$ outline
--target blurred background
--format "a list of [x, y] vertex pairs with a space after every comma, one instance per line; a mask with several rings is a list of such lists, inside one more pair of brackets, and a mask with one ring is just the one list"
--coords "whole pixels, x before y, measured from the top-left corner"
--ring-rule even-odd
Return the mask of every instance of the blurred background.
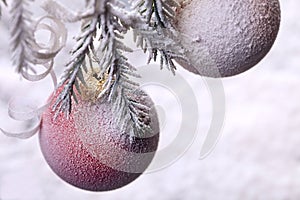
[[[212, 152], [204, 158], [200, 159], [200, 152], [204, 141], [212, 122], [213, 114], [212, 96], [208, 88], [207, 80], [179, 68], [175, 77], [165, 69], [162, 73], [170, 76], [167, 82], [154, 78], [152, 83], [145, 86], [157, 106], [161, 123], [161, 138], [159, 149], [167, 148], [174, 140], [178, 134], [187, 131], [180, 129], [181, 124], [196, 126], [196, 136], [174, 160], [150, 173], [146, 173], [130, 184], [120, 189], [114, 191], [98, 193], [88, 192], [75, 188], [64, 182], [52, 172], [42, 156], [39, 146], [37, 135], [27, 140], [21, 140], [9, 138], [0, 133], [0, 200], [52, 200], [56, 199], [101, 200], [129, 199], [138, 200], [180, 200], [184, 199], [195, 200], [219, 200], [260, 199], [285, 200], [300, 199], [300, 69], [300, 43], [299, 39], [300, 33], [300, 1], [296, 0], [281, 0], [282, 20], [278, 37], [269, 54], [254, 68], [240, 75], [222, 80], [226, 100], [219, 103], [225, 106], [225, 122], [219, 124], [222, 128], [218, 142]], [[50, 77], [42, 81], [33, 83], [20, 79], [10, 61], [11, 55], [9, 49], [9, 26], [8, 11], [3, 8], [3, 16], [0, 23], [0, 127], [10, 131], [28, 130], [33, 126], [33, 122], [27, 123], [15, 121], [9, 118], [7, 113], [8, 103], [11, 98], [17, 98], [26, 102], [31, 101], [38, 105], [43, 105], [53, 89]], [[60, 75], [68, 57], [68, 52], [74, 43], [73, 38], [79, 30], [79, 24], [67, 24], [69, 35], [66, 47], [56, 58], [55, 70]], [[183, 98], [195, 98], [198, 108], [190, 107], [190, 111], [198, 115], [198, 119], [182, 117], [181, 103]], [[139, 50], [129, 57], [136, 67], [145, 67], [146, 59]], [[76, 10], [82, 6], [82, 2], [76, 1], [59, 1], [70, 5], [70, 9]], [[43, 12], [38, 3], [33, 6], [35, 17], [42, 16]], [[147, 72], [157, 78], [157, 67], [153, 63]], [[182, 79], [189, 85], [193, 92], [180, 89]], [[130, 35], [127, 44], [132, 44]], [[173, 87], [173, 92], [167, 89]]]

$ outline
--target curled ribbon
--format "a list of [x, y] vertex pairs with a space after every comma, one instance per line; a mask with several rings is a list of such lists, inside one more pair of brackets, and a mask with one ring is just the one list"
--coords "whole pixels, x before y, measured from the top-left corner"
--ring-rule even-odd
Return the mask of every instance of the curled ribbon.
[[[28, 71], [24, 70], [21, 73], [24, 78], [30, 81], [38, 81], [43, 79], [50, 73], [53, 79], [55, 86], [57, 81], [53, 69], [53, 61], [55, 57], [65, 45], [67, 38], [67, 31], [63, 23], [57, 19], [50, 16], [46, 16], [39, 19], [35, 24], [34, 29], [34, 33], [40, 30], [46, 30], [50, 32], [50, 39], [47, 46], [40, 44], [35, 40], [31, 43], [33, 59], [32, 58], [31, 62], [37, 65], [43, 65], [46, 69], [46, 71], [40, 74], [29, 74]], [[46, 19], [50, 20], [50, 25], [46, 23]]]
[[[25, 70], [22, 71], [21, 74], [24, 78], [30, 81], [39, 81], [43, 79], [50, 74], [55, 89], [57, 85], [57, 77], [53, 69], [54, 59], [55, 57], [65, 45], [67, 38], [67, 31], [63, 23], [57, 19], [50, 16], [46, 16], [39, 19], [35, 24], [33, 34], [40, 30], [46, 30], [50, 32], [50, 39], [47, 45], [43, 45], [34, 40], [31, 43], [33, 59], [30, 61], [34, 64], [43, 66], [46, 70], [40, 74], [31, 74]], [[31, 137], [36, 134], [39, 130], [41, 121], [41, 116], [43, 112], [49, 105], [48, 103], [40, 107], [26, 103], [22, 106], [23, 101], [20, 101], [20, 98], [13, 98], [9, 103], [8, 109], [8, 113], [9, 117], [15, 120], [27, 122], [33, 120], [37, 120], [37, 123], [30, 130], [24, 131], [18, 133], [12, 132], [7, 131], [0, 128], [0, 131], [7, 136], [22, 139], [26, 139]], [[45, 22], [49, 19], [50, 25]]]

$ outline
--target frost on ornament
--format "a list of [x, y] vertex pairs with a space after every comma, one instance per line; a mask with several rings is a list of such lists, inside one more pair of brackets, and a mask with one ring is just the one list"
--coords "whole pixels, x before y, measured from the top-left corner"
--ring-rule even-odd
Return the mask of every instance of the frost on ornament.
[[182, 44], [186, 50], [186, 55], [189, 61], [177, 60], [185, 69], [197, 74], [210, 77], [226, 77], [239, 74], [249, 69], [257, 64], [270, 50], [276, 38], [279, 29], [280, 21], [280, 8], [278, 0], [256, 0], [252, 1], [248, 0], [188, 0], [181, 2], [181, 6], [177, 10], [177, 15], [174, 23], [181, 35]]
[[[54, 119], [55, 112], [51, 108], [55, 99], [61, 90], [61, 87], [52, 99], [52, 102], [48, 108], [42, 115], [42, 121], [39, 136], [41, 148], [44, 156], [49, 165], [57, 175], [67, 182], [79, 188], [94, 191], [106, 191], [115, 189], [126, 185], [134, 180], [143, 173], [150, 163], [154, 155], [158, 145], [159, 133], [159, 127], [157, 115], [155, 109], [151, 109], [149, 116], [141, 116], [141, 120], [144, 120], [149, 129], [141, 133], [134, 134], [143, 136], [141, 137], [130, 136], [130, 131], [139, 131], [134, 129], [129, 125], [124, 131], [116, 122], [112, 111], [114, 106], [105, 100], [98, 99], [94, 102], [90, 100], [83, 100], [80, 94], [78, 96], [78, 103], [73, 105], [72, 112], [68, 118], [62, 113]], [[151, 108], [154, 104], [149, 97], [142, 91], [136, 91], [131, 98], [138, 103], [142, 102]]]

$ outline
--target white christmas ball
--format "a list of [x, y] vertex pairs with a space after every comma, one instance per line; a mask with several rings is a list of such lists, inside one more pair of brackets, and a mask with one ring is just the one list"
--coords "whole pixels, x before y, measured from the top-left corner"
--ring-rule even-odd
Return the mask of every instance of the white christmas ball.
[[177, 9], [177, 13], [175, 25], [180, 34], [181, 43], [186, 50], [187, 61], [181, 60], [176, 61], [186, 69], [197, 74], [209, 77], [227, 77], [242, 73], [257, 64], [270, 50], [276, 38], [279, 29], [280, 21], [280, 6], [278, 0], [190, 0], [181, 2], [181, 7]]

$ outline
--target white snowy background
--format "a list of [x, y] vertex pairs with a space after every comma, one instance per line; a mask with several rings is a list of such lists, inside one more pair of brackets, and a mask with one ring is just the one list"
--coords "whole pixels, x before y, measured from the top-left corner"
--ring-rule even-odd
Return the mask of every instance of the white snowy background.
[[[226, 117], [220, 139], [215, 148], [205, 159], [199, 159], [201, 147], [211, 122], [212, 112], [212, 105], [209, 93], [202, 78], [179, 69], [178, 74], [183, 77], [192, 87], [197, 98], [199, 114], [199, 122], [196, 139], [183, 155], [175, 162], [166, 167], [155, 172], [143, 175], [129, 185], [115, 191], [98, 193], [89, 192], [78, 189], [65, 183], [53, 173], [46, 163], [39, 148], [37, 135], [27, 140], [21, 140], [9, 138], [0, 133], [0, 200], [55, 200], [59, 199], [86, 200], [114, 200], [118, 199], [149, 200], [155, 199], [160, 200], [252, 200], [256, 199], [269, 200], [295, 200], [300, 199], [300, 21], [300, 0], [281, 0], [282, 17], [281, 28], [277, 39], [269, 54], [254, 68], [238, 76], [224, 79], [223, 83], [226, 100]], [[0, 127], [12, 131], [29, 129], [31, 124], [24, 124], [10, 120], [7, 114], [7, 104], [11, 98], [17, 96], [22, 99], [29, 99], [39, 105], [43, 103], [51, 92], [52, 86], [49, 78], [37, 83], [32, 83], [22, 80], [15, 72], [10, 61], [8, 29], [10, 25], [7, 17], [8, 12], [3, 9], [3, 17], [0, 23]], [[180, 119], [180, 108], [167, 101], [174, 101], [171, 94], [162, 95], [158, 88], [156, 93], [152, 90], [153, 98], [158, 105], [162, 126], [160, 149], [169, 145], [178, 133], [179, 125], [181, 120], [187, 123], [193, 119]], [[72, 46], [72, 37], [78, 29], [68, 25], [70, 32], [69, 39], [66, 49], [59, 56], [56, 61], [56, 69], [59, 74], [68, 56], [67, 52]], [[135, 65], [140, 66], [144, 64], [146, 59], [141, 60], [141, 54], [137, 52], [138, 57], [132, 59]], [[76, 9], [80, 1], [71, 1], [70, 8]], [[36, 6], [35, 10], [36, 16], [43, 12]], [[182, 94], [189, 98], [191, 94]], [[172, 83], [176, 84], [176, 76]], [[196, 108], [190, 108], [192, 112]]]

